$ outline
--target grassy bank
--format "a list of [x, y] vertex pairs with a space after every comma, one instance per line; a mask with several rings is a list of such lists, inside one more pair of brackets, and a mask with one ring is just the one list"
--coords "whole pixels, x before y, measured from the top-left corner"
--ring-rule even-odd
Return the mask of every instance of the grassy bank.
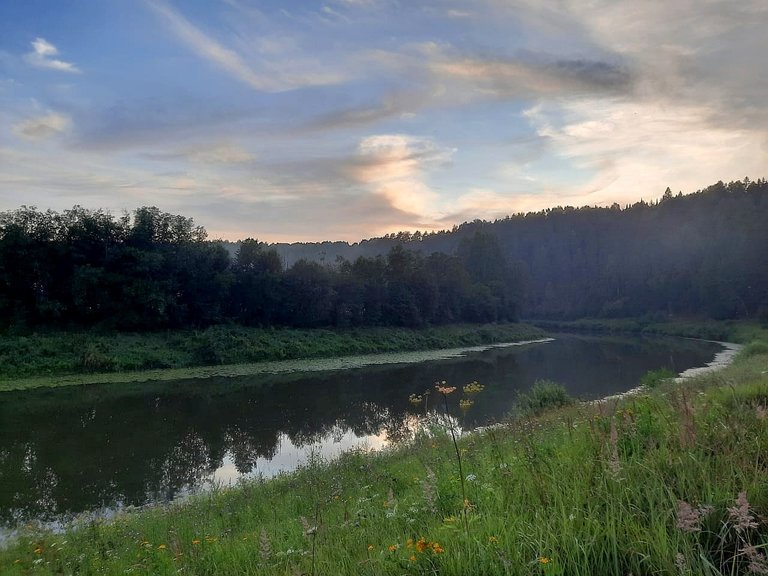
[[330, 464], [316, 459], [291, 475], [199, 496], [186, 503], [120, 516], [111, 523], [88, 522], [63, 535], [24, 533], [13, 547], [0, 552], [0, 574], [130, 574], [263, 575], [540, 574], [742, 574], [767, 572], [768, 504], [768, 351], [748, 346], [730, 368], [671, 387], [665, 383], [643, 395], [595, 405], [569, 405], [532, 417], [519, 417], [505, 426], [459, 440], [457, 450], [446, 431], [420, 434], [407, 445], [382, 453], [353, 452]]
[[642, 319], [593, 319], [592, 318], [568, 321], [550, 320], [532, 320], [528, 322], [548, 331], [574, 331], [606, 334], [615, 333], [625, 333], [655, 335], [664, 335], [741, 343], [746, 343], [756, 340], [768, 341], [768, 325], [754, 321], [732, 320], [719, 321], [715, 320], [679, 320], [662, 322]]
[[363, 328], [343, 330], [305, 329], [267, 329], [232, 326], [219, 326], [197, 331], [175, 331], [148, 333], [115, 333], [63, 332], [34, 334], [25, 336], [0, 335], [0, 390], [46, 385], [46, 378], [89, 375], [84, 381], [100, 381], [94, 374], [104, 375], [102, 381], [115, 381], [114, 374], [135, 373], [139, 371], [184, 369], [205, 366], [224, 366], [296, 359], [325, 358], [374, 353], [440, 349], [537, 339], [546, 336], [541, 329], [522, 324], [497, 325], [454, 325], [420, 329], [394, 328]]

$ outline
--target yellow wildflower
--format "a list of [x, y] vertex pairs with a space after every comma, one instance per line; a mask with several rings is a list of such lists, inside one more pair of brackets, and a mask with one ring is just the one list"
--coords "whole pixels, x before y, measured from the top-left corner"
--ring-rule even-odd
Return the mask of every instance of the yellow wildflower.
[[415, 562], [416, 561], [416, 557], [415, 555], [411, 555], [409, 559], [411, 562]]
[[498, 542], [498, 538], [494, 536], [489, 536], [488, 541], [493, 544], [497, 544]]
[[201, 540], [197, 539], [193, 539], [192, 542], [193, 545], [199, 545], [201, 542]]
[[406, 545], [408, 549], [409, 547], [409, 549], [413, 547], [413, 539], [409, 538], [408, 540], [407, 538]]
[[461, 410], [468, 410], [474, 403], [474, 401], [469, 399], [461, 399], [459, 402], [459, 406]]
[[369, 550], [367, 551], [372, 551], [374, 548], [375, 547], [371, 544], [369, 544], [367, 548]]
[[158, 549], [161, 550], [162, 550], [166, 549], [166, 545], [164, 544], [160, 544], [159, 546], [158, 544]]
[[41, 546], [37, 546], [34, 550], [34, 553], [40, 555], [38, 554], [42, 554], [43, 550]]
[[421, 537], [416, 543], [416, 548], [417, 552], [422, 552], [428, 547], [428, 543], [424, 537]]
[[444, 549], [436, 542], [432, 542], [431, 545], [432, 550], [435, 554], [439, 554], [444, 552]]
[[541, 556], [540, 558], [539, 556], [538, 562], [543, 565], [545, 565], [551, 562], [551, 560], [547, 557]]
[[388, 550], [391, 552], [393, 552], [397, 550], [398, 546], [395, 544], [393, 545], [388, 546]]
[[467, 394], [475, 394], [481, 392], [484, 388], [484, 386], [475, 381], [463, 387], [463, 391]]

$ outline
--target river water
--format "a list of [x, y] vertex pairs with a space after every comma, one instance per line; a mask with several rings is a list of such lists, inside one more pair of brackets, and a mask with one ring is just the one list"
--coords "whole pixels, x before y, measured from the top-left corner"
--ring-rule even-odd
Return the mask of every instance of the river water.
[[517, 393], [528, 389], [536, 379], [549, 379], [564, 384], [573, 397], [589, 400], [633, 389], [646, 371], [666, 367], [678, 373], [708, 363], [722, 347], [715, 343], [680, 339], [559, 335], [553, 341], [469, 352], [457, 357], [413, 363], [392, 363], [336, 370], [130, 384], [99, 385], [0, 393], [0, 540], [23, 521], [57, 522], [80, 513], [168, 501], [219, 483], [227, 484], [252, 475], [270, 476], [293, 469], [312, 452], [327, 457], [359, 445], [376, 449], [408, 436], [425, 410], [408, 402], [408, 396], [430, 390], [437, 380], [460, 386], [476, 380], [486, 386], [462, 421], [465, 430], [499, 421], [512, 409]]

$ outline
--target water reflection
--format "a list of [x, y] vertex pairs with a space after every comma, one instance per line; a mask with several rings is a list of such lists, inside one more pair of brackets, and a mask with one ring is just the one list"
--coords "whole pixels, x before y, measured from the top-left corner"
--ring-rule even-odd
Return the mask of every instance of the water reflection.
[[632, 388], [646, 371], [664, 366], [679, 371], [708, 362], [720, 347], [710, 343], [665, 339], [594, 338], [567, 336], [547, 344], [490, 350], [461, 358], [409, 365], [374, 366], [343, 371], [168, 382], [157, 384], [107, 385], [0, 394], [0, 525], [12, 526], [29, 519], [45, 519], [114, 505], [135, 505], [168, 500], [216, 481], [228, 483], [248, 473], [270, 475], [292, 468], [311, 448], [329, 455], [363, 442], [374, 448], [407, 436], [413, 421], [425, 408], [410, 405], [408, 395], [421, 393], [439, 379], [459, 386], [477, 379], [486, 385], [463, 423], [469, 428], [501, 419], [511, 408], [518, 390], [527, 388], [539, 377], [563, 382], [576, 397], [591, 398]]

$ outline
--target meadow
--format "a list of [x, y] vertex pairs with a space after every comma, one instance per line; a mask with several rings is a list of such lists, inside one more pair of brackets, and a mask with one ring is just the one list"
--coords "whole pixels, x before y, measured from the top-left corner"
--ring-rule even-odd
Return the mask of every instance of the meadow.
[[[768, 574], [768, 481], [768, 426], [768, 349], [760, 343], [749, 345], [729, 368], [677, 384], [662, 381], [638, 395], [588, 404], [568, 401], [553, 384], [541, 385], [519, 401], [519, 407], [503, 425], [462, 437], [457, 432], [463, 414], [435, 415], [431, 425], [416, 431], [411, 439], [379, 453], [358, 449], [329, 462], [313, 456], [295, 473], [218, 489], [171, 505], [121, 514], [109, 520], [83, 519], [63, 534], [46, 533], [33, 525], [23, 528], [15, 543], [0, 552], [0, 573], [13, 575], [32, 574], [358, 575], [573, 574]], [[425, 382], [425, 393], [462, 395], [462, 408], [469, 411], [482, 386], [464, 387], [465, 383], [440, 383], [441, 391]]]

